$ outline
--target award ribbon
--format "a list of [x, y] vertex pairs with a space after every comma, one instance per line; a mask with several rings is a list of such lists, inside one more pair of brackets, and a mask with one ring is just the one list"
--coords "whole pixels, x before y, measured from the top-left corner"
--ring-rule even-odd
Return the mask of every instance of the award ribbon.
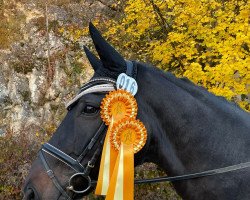
[[134, 194], [134, 153], [137, 153], [145, 145], [147, 137], [147, 132], [143, 123], [136, 119], [137, 111], [137, 104], [135, 99], [131, 93], [118, 89], [120, 90], [113, 91], [106, 95], [101, 104], [101, 116], [105, 124], [109, 126], [108, 129], [103, 149], [97, 185], [95, 194], [106, 195], [106, 200], [133, 200]]
[[147, 138], [147, 134], [146, 129], [143, 124], [143, 123], [138, 120], [132, 119], [128, 119], [124, 118], [114, 127], [110, 138], [111, 142], [113, 148], [119, 151], [118, 158], [116, 162], [112, 177], [110, 183], [107, 195], [106, 200], [134, 200], [134, 153], [137, 153], [145, 144]]
[[106, 195], [108, 188], [109, 184], [115, 164], [118, 153], [114, 148], [111, 148], [110, 140], [110, 136], [113, 125], [120, 120], [124, 118], [135, 118], [137, 114], [137, 103], [133, 97], [130, 93], [123, 90], [115, 90], [117, 91], [112, 91], [106, 95], [101, 104], [101, 117], [108, 127], [109, 125], [103, 148], [98, 179], [97, 185], [96, 187], [95, 194], [100, 195]]

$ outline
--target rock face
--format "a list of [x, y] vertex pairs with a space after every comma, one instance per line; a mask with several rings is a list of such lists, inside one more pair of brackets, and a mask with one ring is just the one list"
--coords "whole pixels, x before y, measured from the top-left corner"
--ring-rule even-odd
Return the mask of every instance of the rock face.
[[[87, 37], [81, 37], [81, 44], [72, 42], [69, 38], [65, 39], [58, 31], [60, 27], [62, 27], [73, 24], [79, 28], [86, 26], [89, 19], [93, 19], [97, 16], [109, 14], [113, 12], [109, 7], [112, 3], [108, 1], [106, 6], [98, 1], [58, 1], [58, 4], [48, 3], [46, 12], [46, 4], [42, 1], [18, 1], [12, 0], [7, 2], [3, 1], [6, 5], [13, 5], [9, 10], [7, 6], [5, 10], [0, 9], [0, 15], [5, 17], [7, 21], [16, 19], [12, 16], [22, 16], [17, 20], [18, 32], [19, 37], [15, 37], [8, 45], [6, 38], [0, 39], [0, 135], [4, 135], [8, 129], [16, 133], [29, 127], [33, 127], [30, 131], [34, 133], [34, 127], [43, 127], [47, 125], [57, 126], [66, 112], [64, 105], [77, 91], [80, 86], [90, 78], [92, 71], [86, 58], [82, 51], [82, 45], [85, 45], [91, 40]], [[46, 18], [49, 22], [46, 28]]]
[[[119, 14], [118, 9], [111, 4], [124, 1], [104, 0], [59, 0], [55, 1], [31, 0], [0, 0], [0, 111], [0, 137], [11, 131], [16, 134], [28, 133], [32, 140], [41, 133], [51, 133], [58, 125], [66, 113], [65, 105], [76, 93], [81, 85], [89, 79], [93, 72], [82, 50], [82, 45], [88, 45], [91, 40], [87, 36], [77, 35], [77, 42], [66, 33], [61, 33], [59, 30], [63, 27], [75, 28], [80, 30], [87, 26], [88, 22], [96, 20], [100, 22], [115, 15]], [[5, 191], [1, 194], [1, 188], [14, 188], [13, 192], [20, 190], [22, 186], [21, 177], [26, 177], [29, 166], [28, 160], [31, 163], [32, 151], [34, 155], [38, 151], [30, 148], [30, 146], [21, 142], [22, 152], [15, 148], [17, 143], [16, 140], [13, 144], [9, 145], [11, 148], [4, 147], [3, 152], [5, 156], [5, 168], [2, 184], [5, 187], [0, 188], [0, 199], [21, 199], [21, 195], [13, 197], [12, 190]], [[136, 198], [141, 199], [162, 199], [166, 198], [165, 189], [155, 184], [154, 187], [146, 188], [136, 189]], [[156, 195], [149, 190], [157, 190], [161, 196]], [[42, 139], [48, 139], [49, 135], [45, 135]], [[150, 172], [157, 171], [151, 167]], [[46, 17], [48, 20], [48, 26], [46, 26]], [[95, 199], [90, 196], [85, 199]], [[46, 9], [45, 2], [49, 2]], [[168, 196], [171, 199], [178, 199], [172, 197]], [[34, 139], [32, 145], [34, 149]], [[41, 141], [36, 142], [40, 145]], [[20, 139], [19, 135], [15, 135]], [[29, 149], [28, 154], [26, 149]]]

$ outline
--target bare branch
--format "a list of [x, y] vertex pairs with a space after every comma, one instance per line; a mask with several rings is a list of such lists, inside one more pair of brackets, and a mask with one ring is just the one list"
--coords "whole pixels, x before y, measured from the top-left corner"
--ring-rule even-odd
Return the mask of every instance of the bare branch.
[[47, 60], [48, 64], [47, 75], [48, 83], [49, 85], [52, 80], [53, 72], [52, 67], [50, 61], [50, 45], [49, 30], [48, 12], [48, 4], [46, 0], [45, 5], [45, 11], [46, 25], [46, 29], [47, 45]]
[[117, 12], [120, 11], [122, 10], [118, 7], [117, 8], [112, 5], [109, 4], [103, 0], [97, 0], [97, 1], [106, 6], [112, 10]]
[[159, 8], [154, 2], [153, 0], [149, 0], [151, 5], [152, 5], [152, 6], [154, 10], [154, 11], [158, 17], [160, 19], [158, 20], [157, 20], [159, 24], [159, 26], [160, 24], [163, 30], [166, 34], [169, 32], [166, 27], [167, 24], [168, 28], [170, 28], [169, 24], [167, 23], [162, 14]]

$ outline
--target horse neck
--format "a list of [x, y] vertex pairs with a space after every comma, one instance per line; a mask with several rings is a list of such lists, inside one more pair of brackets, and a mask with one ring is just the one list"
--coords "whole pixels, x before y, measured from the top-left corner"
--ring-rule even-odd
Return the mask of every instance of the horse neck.
[[[225, 165], [235, 164], [245, 159], [247, 152], [242, 148], [244, 137], [244, 133], [248, 132], [249, 125], [247, 126], [243, 119], [247, 114], [236, 106], [229, 103], [224, 100], [209, 93], [203, 89], [186, 81], [178, 79], [171, 75], [166, 75], [161, 72], [150, 71], [151, 76], [146, 72], [143, 77], [146, 84], [145, 91], [141, 91], [149, 96], [143, 98], [146, 98], [149, 106], [153, 112], [149, 115], [155, 120], [151, 120], [152, 134], [149, 147], [149, 154], [151, 157], [151, 161], [157, 164], [167, 171], [169, 175], [179, 175], [185, 173], [189, 173], [193, 171], [201, 171], [221, 167]], [[236, 156], [234, 151], [243, 152]], [[236, 130], [242, 134], [235, 135]], [[156, 75], [155, 78], [152, 78], [152, 73]]]

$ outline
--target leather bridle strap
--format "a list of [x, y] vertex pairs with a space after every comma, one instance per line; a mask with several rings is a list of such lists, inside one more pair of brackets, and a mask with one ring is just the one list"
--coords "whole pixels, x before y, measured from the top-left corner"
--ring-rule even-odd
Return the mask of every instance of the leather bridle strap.
[[214, 170], [209, 170], [197, 173], [188, 174], [184, 175], [170, 177], [166, 176], [157, 178], [147, 179], [141, 180], [137, 180], [136, 179], [135, 184], [149, 183], [168, 182], [172, 182], [177, 181], [194, 179], [204, 177], [211, 176], [224, 173], [231, 172], [243, 169], [248, 168], [250, 167], [250, 162], [244, 162], [246, 163], [242, 163], [225, 167], [221, 168], [213, 169]]
[[78, 162], [81, 162], [82, 160], [91, 149], [92, 149], [94, 145], [98, 140], [101, 134], [104, 134], [106, 132], [106, 128], [107, 128], [104, 122], [103, 121], [101, 125], [98, 129], [96, 133], [93, 138], [92, 138], [87, 146], [77, 159]]
[[[48, 154], [59, 160], [67, 165], [71, 168], [76, 172], [80, 172], [84, 173], [85, 172], [85, 168], [81, 163], [81, 162], [83, 158], [93, 147], [96, 143], [98, 141], [99, 141], [99, 145], [91, 158], [90, 163], [87, 163], [87, 165], [93, 166], [95, 161], [96, 161], [98, 155], [95, 155], [100, 151], [99, 148], [103, 143], [104, 137], [106, 131], [106, 127], [104, 122], [102, 122], [102, 123], [98, 129], [98, 130], [94, 136], [90, 141], [87, 146], [84, 150], [76, 160], [74, 159], [70, 156], [59, 149], [48, 143], [44, 143], [40, 151], [46, 152]], [[45, 161], [46, 161], [45, 157], [44, 160]], [[101, 136], [102, 134], [102, 138]]]
[[131, 77], [136, 78], [135, 76], [137, 72], [136, 64], [135, 66], [132, 61], [126, 60], [126, 65], [127, 67], [126, 74]]
[[[50, 168], [43, 154], [45, 152], [50, 155], [71, 167], [73, 170], [77, 172], [75, 175], [82, 174], [86, 176], [89, 181], [90, 181], [89, 173], [94, 166], [101, 153], [103, 144], [105, 137], [106, 127], [103, 122], [94, 136], [90, 141], [87, 146], [76, 160], [59, 149], [48, 143], [43, 144], [42, 148], [39, 152], [39, 155], [47, 174], [53, 182], [56, 187], [61, 193], [65, 197], [70, 200], [71, 198], [64, 189], [63, 189], [58, 180], [55, 176], [53, 172]], [[94, 78], [84, 85], [74, 99], [69, 102], [66, 107], [69, 111], [73, 105], [83, 96], [86, 94], [97, 92], [107, 92], [111, 91], [115, 89], [116, 81], [112, 79], [103, 77], [105, 78]], [[126, 74], [132, 77], [136, 78], [137, 70], [137, 66], [130, 61], [126, 61], [127, 67]], [[82, 159], [90, 152], [98, 140], [99, 144], [96, 149], [93, 155], [84, 168], [81, 163]], [[72, 187], [66, 187], [70, 190], [72, 190]], [[71, 179], [74, 175], [70, 177], [70, 181]], [[91, 187], [91, 183], [89, 182], [89, 183]], [[73, 191], [76, 192], [78, 191]]]
[[46, 161], [42, 151], [40, 149], [39, 154], [40, 158], [42, 162], [47, 174], [54, 184], [59, 191], [60, 191], [63, 196], [67, 198], [67, 200], [71, 200], [71, 198], [67, 193], [61, 186], [59, 183], [58, 179], [56, 177], [53, 172], [48, 165]]
[[99, 157], [102, 151], [102, 149], [105, 138], [106, 135], [104, 134], [101, 139], [99, 143], [99, 145], [95, 151], [95, 152], [90, 160], [88, 161], [87, 166], [85, 169], [84, 173], [87, 174], [89, 174], [92, 168], [93, 169], [95, 165], [95, 164]]
[[[39, 155], [47, 174], [52, 181], [56, 187], [67, 200], [71, 200], [72, 199], [62, 187], [49, 166], [43, 154], [43, 152], [45, 152], [50, 155], [64, 163], [74, 170], [75, 172], [84, 174], [87, 178], [88, 177], [91, 170], [95, 165], [96, 162], [99, 157], [102, 150], [102, 146], [104, 141], [106, 129], [104, 122], [103, 121], [96, 133], [82, 153], [76, 160], [59, 149], [48, 143], [43, 144], [41, 150], [39, 151]], [[81, 163], [80, 163], [84, 156], [90, 151], [97, 142], [98, 142], [98, 144], [97, 148], [85, 167], [83, 167]]]
[[105, 92], [103, 91], [107, 92], [112, 91], [116, 88], [114, 88], [114, 84], [112, 83], [104, 83], [106, 84], [102, 84], [94, 85], [90, 84], [90, 86], [85, 89], [80, 91], [75, 97], [75, 98], [70, 101], [66, 106], [67, 109], [70, 110], [71, 106], [75, 104], [80, 98], [86, 94], [92, 93], [95, 92]]
[[[76, 173], [72, 175], [69, 181], [69, 184], [72, 177], [78, 174], [84, 175], [90, 187], [91, 185], [91, 180], [89, 176], [90, 171], [94, 166], [101, 153], [106, 131], [106, 127], [103, 121], [93, 137], [83, 151], [76, 160], [59, 149], [48, 143], [43, 144], [42, 148], [39, 152], [39, 156], [48, 175], [51, 179], [56, 187], [66, 199], [71, 199], [67, 192], [63, 189], [58, 180], [55, 176], [53, 172], [50, 168], [44, 156], [43, 151], [50, 155], [64, 163], [73, 169]], [[94, 78], [84, 85], [81, 89], [77, 96], [66, 105], [67, 109], [70, 110], [71, 108], [83, 95], [91, 93], [100, 92], [107, 92], [111, 91], [115, 89], [115, 80], [108, 78]], [[90, 159], [86, 165], [81, 165], [82, 159], [87, 155], [92, 155]], [[81, 193], [86, 190], [80, 191], [73, 191], [70, 185], [66, 188], [75, 193]], [[91, 151], [98, 141], [98, 145], [93, 153]], [[88, 186], [86, 192], [89, 188]]]
[[[250, 167], [250, 162], [244, 162], [246, 163], [242, 163], [225, 167], [211, 170], [203, 171], [203, 172], [187, 174], [178, 176], [171, 176], [173, 177], [163, 176], [163, 177], [147, 179], [135, 180], [134, 184], [140, 184], [166, 182], [171, 182], [187, 180], [195, 179], [205, 177], [221, 174], [235, 171], [245, 169]], [[95, 181], [92, 181], [93, 186], [97, 185]]]
[[52, 156], [57, 159], [64, 163], [74, 170], [74, 171], [79, 172], [84, 172], [84, 167], [79, 162], [68, 155], [62, 151], [52, 145], [48, 143], [46, 143], [42, 145], [42, 149], [41, 150]]

